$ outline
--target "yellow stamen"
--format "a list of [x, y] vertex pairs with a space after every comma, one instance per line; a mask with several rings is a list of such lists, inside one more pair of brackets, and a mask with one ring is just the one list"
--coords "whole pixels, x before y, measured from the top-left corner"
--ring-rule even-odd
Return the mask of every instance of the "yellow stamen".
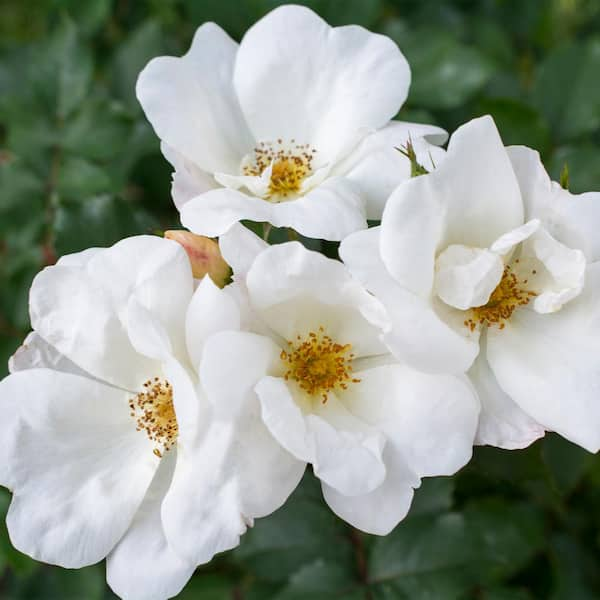
[[172, 386], [167, 382], [156, 377], [152, 380], [149, 380], [143, 384], [144, 390], [131, 399], [129, 403], [131, 415], [136, 421], [136, 430], [145, 432], [151, 441], [156, 442], [156, 446], [153, 451], [159, 458], [176, 443], [178, 432], [178, 425], [173, 404], [173, 393]]
[[254, 176], [260, 176], [272, 164], [272, 168], [267, 199], [277, 202], [281, 201], [300, 192], [303, 180], [312, 173], [312, 162], [316, 150], [311, 148], [308, 144], [303, 145], [297, 144], [292, 139], [291, 144], [284, 146], [281, 138], [276, 144], [268, 142], [261, 142], [254, 150], [254, 159], [243, 167], [243, 175]]
[[[490, 326], [497, 325], [500, 330], [504, 329], [506, 322], [517, 308], [528, 304], [538, 294], [525, 288], [528, 283], [528, 278], [520, 281], [509, 265], [505, 267], [501, 281], [492, 293], [486, 305], [470, 309], [471, 317], [463, 322], [473, 332], [477, 326]], [[531, 275], [536, 276], [536, 270], [532, 270]], [[515, 262], [519, 262], [518, 258]]]
[[352, 373], [352, 362], [355, 356], [351, 352], [352, 344], [340, 344], [324, 333], [324, 328], [320, 327], [317, 332], [311, 332], [304, 338], [297, 336], [296, 342], [288, 342], [289, 350], [282, 350], [280, 356], [287, 368], [284, 379], [296, 381], [301, 389], [311, 396], [320, 398], [323, 403], [327, 401], [329, 393], [347, 389], [350, 383], [359, 383], [361, 379], [353, 378]]

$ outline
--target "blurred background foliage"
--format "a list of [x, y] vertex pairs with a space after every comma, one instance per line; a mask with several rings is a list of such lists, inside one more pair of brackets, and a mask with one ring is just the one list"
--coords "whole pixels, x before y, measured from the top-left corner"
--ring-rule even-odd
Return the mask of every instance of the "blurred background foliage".
[[[62, 254], [97, 245], [108, 245], [125, 236], [177, 227], [177, 216], [169, 200], [170, 169], [159, 153], [159, 144], [135, 99], [134, 86], [138, 72], [153, 55], [185, 53], [197, 25], [213, 19], [238, 40], [252, 23], [281, 2], [268, 0], [4, 0], [0, 1], [0, 377], [6, 373], [6, 361], [28, 330], [27, 293], [34, 274]], [[550, 434], [522, 453], [477, 447], [472, 463], [456, 477], [425, 480], [408, 518], [390, 536], [378, 538], [357, 533], [334, 517], [321, 500], [318, 486], [310, 475], [282, 511], [257, 523], [237, 550], [219, 557], [198, 572], [180, 596], [182, 600], [342, 599], [399, 600], [525, 600], [529, 599], [574, 600], [600, 599], [600, 459]], [[411, 93], [399, 118], [439, 124], [450, 131], [476, 115], [492, 113], [507, 144], [523, 143], [539, 149], [554, 179], [568, 163], [571, 191], [600, 190], [600, 2], [596, 0], [309, 0], [304, 2], [334, 25], [356, 23], [392, 36], [407, 56], [414, 72]], [[114, 597], [105, 585], [102, 565], [72, 572], [37, 564], [11, 548], [4, 525], [0, 529], [0, 598], [7, 600], [98, 600]], [[0, 512], [5, 513], [10, 494], [0, 491]]]

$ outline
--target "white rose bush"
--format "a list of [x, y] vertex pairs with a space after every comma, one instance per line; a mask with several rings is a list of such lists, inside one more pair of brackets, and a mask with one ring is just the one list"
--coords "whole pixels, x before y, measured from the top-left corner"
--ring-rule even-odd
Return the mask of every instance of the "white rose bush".
[[[577, 574], [559, 580], [563, 595], [536, 588], [521, 596], [509, 586], [540, 562], [547, 523], [521, 490], [577, 531], [588, 526], [567, 516], [563, 497], [578, 494], [578, 481], [600, 448], [600, 192], [572, 193], [567, 170], [554, 182], [538, 151], [512, 138], [508, 145], [493, 117], [478, 111], [449, 133], [426, 119], [428, 111], [400, 111], [411, 94], [411, 66], [402, 51], [402, 34], [392, 38], [357, 25], [333, 26], [306, 6], [282, 5], [266, 13], [236, 41], [215, 22], [200, 23], [185, 54], [137, 60], [135, 94], [148, 123], [145, 131], [172, 169], [171, 181], [151, 182], [169, 193], [180, 222], [175, 228], [143, 228], [138, 218], [120, 239], [62, 252], [49, 233], [44, 248], [46, 266], [35, 275], [21, 310], [28, 306], [30, 332], [8, 361], [8, 374], [0, 381], [1, 433], [0, 484], [10, 492], [5, 525], [13, 549], [39, 562], [68, 569], [90, 568], [104, 560], [106, 582], [116, 597], [133, 600], [204, 597], [217, 598], [495, 598], [572, 597]], [[573, 551], [568, 539], [552, 537], [551, 559], [559, 564]], [[101, 232], [107, 197], [99, 195], [89, 209]], [[534, 472], [542, 459], [550, 461], [542, 476], [552, 498], [545, 501]], [[497, 503], [490, 484], [501, 480], [514, 504]], [[59, 119], [75, 109], [76, 97], [59, 100]], [[124, 144], [123, 157], [142, 142], [133, 134]], [[430, 102], [454, 108], [443, 89]], [[197, 568], [210, 577], [208, 587], [195, 586]], [[49, 196], [64, 183], [51, 169]], [[479, 475], [477, 469], [486, 456], [495, 458]], [[95, 127], [80, 117], [79, 132]]]

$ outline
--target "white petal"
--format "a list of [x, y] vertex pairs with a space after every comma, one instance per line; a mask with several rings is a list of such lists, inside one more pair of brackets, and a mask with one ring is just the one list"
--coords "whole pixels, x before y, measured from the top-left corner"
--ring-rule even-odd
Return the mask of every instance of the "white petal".
[[400, 185], [387, 202], [382, 221], [382, 256], [389, 270], [398, 281], [416, 293], [427, 294], [431, 290], [434, 258], [439, 250], [451, 244], [459, 244], [487, 249], [501, 234], [523, 224], [523, 207], [518, 184], [508, 157], [493, 121], [490, 117], [481, 117], [461, 126], [452, 136], [443, 163], [429, 175], [423, 175]]
[[545, 434], [544, 428], [523, 411], [499, 386], [494, 375], [489, 366], [485, 346], [485, 340], [482, 340], [482, 348], [478, 357], [469, 371], [468, 375], [478, 393], [481, 404], [481, 410], [478, 429], [475, 443], [479, 445], [489, 445], [507, 449], [520, 449], [526, 447]]
[[406, 61], [396, 46], [389, 38], [371, 33], [358, 26], [331, 28], [319, 17], [307, 8], [296, 6], [284, 6], [273, 11], [248, 30], [240, 45], [234, 73], [235, 85], [245, 117], [256, 139], [267, 140], [280, 138], [295, 139], [302, 143], [310, 143], [325, 157], [334, 157], [360, 129], [378, 129], [394, 116], [406, 98], [410, 81], [410, 71]]
[[351, 183], [341, 178], [333, 178], [311, 191], [306, 195], [290, 201], [275, 203], [234, 190], [226, 188], [208, 192], [192, 200], [184, 206], [181, 212], [182, 224], [196, 233], [209, 236], [217, 236], [226, 232], [237, 222], [245, 219], [257, 222], [268, 222], [277, 227], [290, 227], [302, 234], [309, 237], [333, 240], [339, 240], [350, 233], [366, 227], [364, 203]]
[[[223, 437], [223, 446], [214, 446], [216, 442], [205, 441], [187, 454], [195, 463], [182, 470], [184, 480], [189, 479], [188, 487], [202, 485], [202, 470], [208, 469], [206, 454], [219, 454], [210, 464], [218, 471], [226, 484], [233, 487], [231, 494], [238, 493], [237, 505], [245, 521], [266, 515], [281, 506], [298, 483], [304, 470], [305, 463], [294, 458], [270, 434], [261, 418], [259, 402], [254, 390], [255, 384], [266, 374], [280, 368], [279, 349], [269, 338], [248, 333], [227, 331], [215, 334], [206, 341], [199, 377], [213, 408], [215, 419], [223, 422], [210, 434], [216, 441]], [[217, 476], [209, 475], [205, 494], [219, 494]], [[188, 525], [182, 517], [177, 526], [178, 535], [185, 535]], [[194, 551], [196, 541], [192, 538], [186, 542], [186, 555]], [[240, 532], [233, 531], [228, 539], [233, 546]], [[227, 522], [228, 516], [224, 514], [223, 519]]]
[[354, 276], [383, 303], [386, 308], [391, 321], [391, 329], [384, 334], [383, 341], [398, 359], [426, 372], [441, 373], [463, 373], [469, 368], [479, 349], [478, 341], [465, 330], [464, 335], [447, 324], [439, 317], [429, 301], [416, 296], [396, 283], [385, 267], [379, 253], [380, 226], [352, 234], [343, 241], [339, 250], [340, 255]]
[[321, 326], [337, 343], [352, 344], [354, 353], [358, 356], [381, 353], [385, 351], [379, 340], [380, 335], [388, 325], [388, 318], [383, 306], [352, 277], [342, 264], [317, 253], [307, 250], [300, 243], [292, 242], [269, 247], [257, 257], [247, 276], [247, 285], [252, 303], [268, 325], [287, 341], [295, 339], [297, 335], [306, 336], [310, 331], [317, 332]]
[[173, 387], [173, 403], [178, 425], [178, 436], [179, 444], [183, 440], [195, 437], [202, 424], [203, 413], [208, 410], [208, 403], [198, 383], [197, 376], [191, 374], [175, 359], [171, 357], [163, 365], [165, 377]]
[[295, 200], [272, 205], [270, 222], [274, 225], [280, 227], [291, 227], [306, 237], [336, 241], [342, 240], [346, 236], [353, 232], [367, 227], [365, 207], [365, 200], [361, 197], [359, 188], [347, 179], [332, 176], [319, 186], [314, 188], [305, 195]]
[[398, 286], [385, 267], [380, 255], [380, 237], [381, 227], [377, 226], [353, 233], [343, 240], [338, 251], [339, 255], [353, 276], [384, 303], [387, 298], [392, 298], [394, 289]]
[[541, 218], [544, 226], [553, 237], [570, 248], [583, 250], [588, 261], [600, 260], [600, 238], [597, 233], [600, 219], [600, 192], [592, 192], [577, 194], [572, 194], [550, 179], [543, 166], [538, 152], [524, 146], [514, 146], [507, 149], [517, 176], [529, 218]]
[[299, 460], [311, 463], [315, 460], [316, 451], [315, 442], [309, 431], [301, 408], [294, 400], [283, 379], [279, 377], [265, 377], [254, 387], [260, 400], [263, 420], [271, 433], [278, 442]]
[[220, 236], [219, 241], [219, 246], [223, 257], [227, 263], [231, 266], [235, 277], [244, 277], [258, 254], [263, 250], [268, 247], [268, 244], [246, 227], [236, 222], [227, 232]]
[[[200, 379], [207, 396], [193, 416], [188, 406], [183, 406], [187, 414], [180, 420], [180, 398], [182, 389], [189, 405], [196, 396], [184, 373], [176, 373], [169, 369], [174, 386], [174, 402], [180, 427], [178, 441], [178, 462], [172, 484], [163, 504], [162, 517], [167, 538], [177, 553], [193, 564], [208, 562], [215, 553], [234, 547], [254, 517], [270, 513], [281, 505], [299, 482], [303, 469], [269, 434], [260, 418], [258, 401], [252, 388], [268, 367], [259, 364], [260, 340], [270, 343], [268, 339], [237, 332], [222, 332], [207, 338], [200, 368]], [[275, 352], [269, 346], [266, 361], [273, 361]], [[255, 341], [253, 345], [249, 343], [247, 354], [243, 354], [245, 341]]]
[[486, 249], [475, 248], [457, 244], [449, 246], [439, 254], [436, 260], [436, 272], [434, 286], [436, 294], [447, 304], [462, 310], [487, 304], [490, 296], [502, 278], [504, 267], [502, 259], [496, 254]]
[[[185, 329], [185, 314], [193, 293], [194, 282], [189, 258], [181, 245], [174, 241], [149, 236], [146, 243], [132, 244], [128, 252], [148, 252], [144, 261], [139, 265], [133, 293], [138, 301], [164, 328], [172, 345], [174, 355], [182, 359], [186, 356]], [[90, 264], [90, 269], [103, 268], [93, 261]], [[120, 243], [124, 245], [123, 252], [127, 252], [124, 241]], [[165, 242], [172, 246], [167, 249]]]
[[247, 402], [247, 395], [253, 391], [254, 387], [265, 375], [282, 372], [282, 365], [280, 357], [281, 348], [267, 337], [246, 332], [225, 331], [213, 334], [206, 342], [200, 372], [200, 379], [209, 399], [214, 405], [215, 413], [225, 416], [237, 414]]
[[169, 545], [164, 534], [161, 519], [161, 505], [171, 481], [177, 453], [171, 450], [162, 460], [149, 489], [129, 529], [107, 559], [107, 581], [112, 590], [123, 600], [162, 600], [176, 596], [183, 588], [195, 570], [195, 565], [191, 565], [178, 557]]
[[38, 560], [71, 568], [76, 568], [97, 562], [107, 555], [127, 530], [153, 477], [158, 462], [152, 451], [152, 444], [143, 432], [136, 431], [134, 419], [129, 416], [128, 393], [79, 376], [42, 369], [34, 369], [12, 374], [0, 383], [0, 395], [4, 401], [5, 420], [11, 419], [11, 433], [3, 437], [5, 444], [4, 458], [9, 470], [8, 486], [13, 490], [13, 498], [7, 519], [11, 541], [16, 548]]
[[399, 359], [423, 371], [449, 373], [464, 373], [470, 366], [478, 351], [478, 344], [466, 330], [463, 336], [439, 318], [429, 301], [416, 296], [397, 284], [386, 269], [379, 254], [380, 226], [350, 235], [342, 243], [338, 252], [353, 275], [385, 305], [391, 321], [391, 329], [384, 334], [383, 340], [387, 346]]
[[415, 483], [415, 476], [401, 460], [399, 455], [386, 449], [384, 453], [384, 459], [387, 469], [386, 477], [383, 483], [370, 493], [358, 496], [348, 496], [340, 493], [326, 484], [322, 483], [323, 494], [326, 502], [337, 515], [353, 526], [367, 533], [379, 535], [387, 535], [407, 514], [413, 498], [413, 487]]
[[[537, 312], [544, 313], [554, 312], [581, 293], [584, 284], [586, 264], [585, 256], [582, 251], [570, 249], [559, 242], [543, 229], [539, 229], [523, 243], [522, 256], [536, 258], [543, 264], [545, 272], [539, 274], [538, 285], [543, 286], [533, 302], [533, 307]], [[549, 280], [547, 284], [541, 283], [545, 279]]]
[[195, 292], [187, 311], [186, 322], [186, 334], [187, 346], [192, 366], [197, 369], [200, 362], [205, 341], [213, 333], [224, 330], [240, 330], [240, 310], [232, 296], [214, 284], [210, 277], [204, 277]]
[[64, 255], [59, 258], [56, 263], [57, 265], [66, 266], [84, 266], [90, 259], [103, 250], [102, 248], [89, 248], [82, 251], [70, 254]]
[[35, 332], [31, 332], [9, 360], [8, 368], [11, 373], [23, 370], [35, 368], [49, 368], [58, 371], [72, 373], [85, 376], [87, 374], [71, 361], [57, 351], [54, 347], [49, 344]]
[[359, 418], [378, 428], [386, 434], [388, 441], [402, 456], [407, 465], [419, 476], [451, 475], [470, 460], [473, 442], [477, 427], [479, 403], [470, 385], [462, 378], [444, 375], [427, 375], [403, 365], [390, 365], [358, 372], [354, 375], [362, 381], [349, 387], [344, 396], [344, 402], [348, 409]]
[[539, 228], [541, 224], [538, 219], [532, 219], [524, 224], [502, 235], [491, 245], [490, 250], [500, 255], [504, 255], [510, 252], [518, 244], [532, 236]]
[[271, 214], [271, 206], [269, 202], [261, 198], [253, 197], [238, 191], [227, 188], [223, 188], [207, 192], [189, 201], [180, 211], [181, 222], [185, 227], [198, 234], [213, 237], [226, 233], [234, 224], [244, 219], [260, 222], [270, 222]]
[[431, 301], [417, 296], [397, 286], [394, 292], [394, 302], [386, 301], [386, 307], [392, 323], [391, 329], [384, 334], [383, 341], [392, 353], [400, 360], [422, 371], [433, 373], [462, 374], [468, 369], [479, 352], [478, 331], [472, 332], [460, 322], [457, 327], [445, 314], [439, 315]]
[[413, 123], [393, 121], [381, 129], [368, 135], [351, 154], [335, 167], [333, 175], [341, 175], [358, 185], [367, 203], [367, 218], [377, 220], [381, 219], [385, 203], [390, 195], [401, 182], [411, 178], [411, 161], [398, 150], [411, 141], [416, 152], [418, 162], [429, 170], [433, 168], [432, 161], [436, 166], [441, 164], [445, 152], [432, 143], [444, 143], [447, 138], [446, 132], [438, 127]]
[[386, 441], [385, 436], [379, 431], [354, 416], [335, 395], [330, 393], [326, 403], [314, 402], [313, 413], [306, 416], [308, 428], [315, 440], [315, 459], [313, 463], [313, 469], [316, 476], [339, 492], [345, 495], [362, 495], [370, 492], [380, 486], [386, 476], [386, 467], [382, 455]]
[[437, 189], [432, 175], [422, 175], [401, 184], [392, 194], [388, 200], [382, 215], [380, 245], [381, 257], [390, 275], [401, 285], [417, 295], [430, 296], [433, 286], [435, 258], [445, 232], [445, 224], [446, 210], [442, 203], [443, 195]]
[[247, 190], [251, 195], [263, 198], [267, 198], [269, 194], [269, 190], [273, 167], [272, 164], [265, 168], [263, 172], [259, 175], [231, 175], [224, 173], [214, 173], [215, 180], [223, 186], [235, 190]]
[[163, 142], [161, 145], [161, 152], [175, 169], [172, 175], [172, 179], [171, 194], [176, 207], [181, 210], [182, 206], [190, 200], [200, 194], [215, 188], [219, 187], [212, 174], [202, 170], [193, 163], [177, 152], [167, 144]]
[[133, 347], [138, 353], [158, 361], [166, 361], [173, 352], [172, 346], [167, 332], [161, 322], [156, 318], [139, 302], [135, 296], [131, 296], [128, 303], [127, 310], [127, 329], [130, 341]]
[[209, 172], [223, 171], [233, 173], [238, 171], [241, 159], [253, 146], [253, 141], [242, 116], [232, 83], [233, 68], [238, 45], [219, 27], [213, 23], [206, 23], [197, 30], [190, 49], [182, 58], [162, 57], [153, 59], [140, 74], [136, 86], [137, 97], [159, 138], [202, 170]]
[[378, 432], [356, 419], [338, 403], [331, 393], [327, 403], [318, 414], [312, 413], [303, 414], [283, 378], [265, 377], [255, 387], [261, 402], [263, 420], [271, 433], [279, 443], [300, 460], [311, 463], [316, 476], [343, 494], [356, 495], [367, 493], [379, 486], [385, 477], [385, 468], [381, 456], [384, 440]]
[[[254, 518], [268, 515], [282, 505], [300, 481], [305, 465], [288, 454], [271, 436], [262, 422], [255, 393], [246, 393], [235, 415], [224, 417], [206, 415], [202, 418], [206, 424], [195, 439], [180, 439], [178, 445], [178, 461], [172, 484], [163, 504], [162, 517], [167, 537], [179, 555], [195, 563], [208, 562], [215, 553], [229, 549], [239, 544], [239, 538], [252, 523]], [[211, 397], [212, 402], [218, 402], [219, 398]]]
[[98, 378], [131, 390], [138, 390], [142, 382], [159, 368], [156, 362], [138, 354], [129, 342], [126, 319], [129, 299], [133, 294], [143, 306], [158, 318], [168, 332], [173, 348], [179, 353], [185, 352], [184, 329], [185, 310], [191, 296], [193, 282], [189, 260], [180, 245], [169, 240], [151, 236], [139, 236], [126, 239], [97, 253], [83, 266], [55, 266], [44, 269], [34, 280], [30, 294], [30, 309], [33, 328], [44, 339], [81, 368]]
[[39, 335], [80, 368], [99, 378], [132, 390], [137, 390], [147, 377], [158, 369], [156, 362], [139, 355], [131, 345], [124, 325], [119, 319], [109, 294], [80, 268], [56, 266], [46, 268], [34, 278], [30, 294], [30, 309], [32, 325]]
[[492, 117], [486, 116], [471, 121], [457, 129], [450, 139], [446, 156], [443, 163], [432, 175], [436, 180], [437, 189], [444, 195], [444, 204], [447, 210], [447, 224], [445, 245], [457, 243], [483, 248], [488, 246], [502, 234], [522, 224], [524, 220], [524, 208], [517, 179]]
[[597, 263], [587, 268], [585, 288], [579, 297], [555, 313], [542, 315], [528, 309], [516, 310], [503, 330], [492, 329], [488, 330], [488, 361], [501, 388], [526, 412], [546, 429], [555, 431], [592, 452], [600, 450], [600, 365], [598, 361], [600, 354], [600, 265]]

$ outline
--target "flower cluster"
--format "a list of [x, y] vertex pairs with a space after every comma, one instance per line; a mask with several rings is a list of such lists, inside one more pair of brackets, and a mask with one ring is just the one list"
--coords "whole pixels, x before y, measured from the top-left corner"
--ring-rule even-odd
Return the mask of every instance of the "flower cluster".
[[[392, 120], [408, 94], [411, 70], [393, 41], [355, 26], [332, 28], [307, 8], [286, 5], [271, 12], [248, 31], [239, 46], [212, 22], [200, 27], [186, 56], [154, 58], [140, 74], [136, 93], [174, 169], [172, 195], [186, 230], [124, 239], [113, 246], [65, 256], [36, 276], [29, 294], [32, 332], [10, 361], [10, 375], [0, 382], [3, 449], [0, 480], [13, 494], [7, 521], [13, 546], [39, 560], [73, 569], [107, 559], [107, 582], [122, 599], [162, 600], [178, 595], [197, 566], [236, 546], [246, 529], [284, 504], [310, 464], [321, 485], [325, 501], [338, 516], [363, 531], [385, 536], [404, 518], [423, 477], [452, 475], [469, 461], [474, 443], [521, 449], [551, 430], [595, 453], [600, 447], [600, 193], [574, 195], [549, 179], [534, 149], [504, 146], [491, 117], [480, 117], [458, 128], [443, 151], [446, 134], [437, 127]], [[305, 247], [320, 248], [318, 240], [338, 241], [340, 261]], [[290, 241], [269, 245], [271, 226], [288, 229]], [[253, 233], [247, 221], [263, 224], [264, 236]]]

